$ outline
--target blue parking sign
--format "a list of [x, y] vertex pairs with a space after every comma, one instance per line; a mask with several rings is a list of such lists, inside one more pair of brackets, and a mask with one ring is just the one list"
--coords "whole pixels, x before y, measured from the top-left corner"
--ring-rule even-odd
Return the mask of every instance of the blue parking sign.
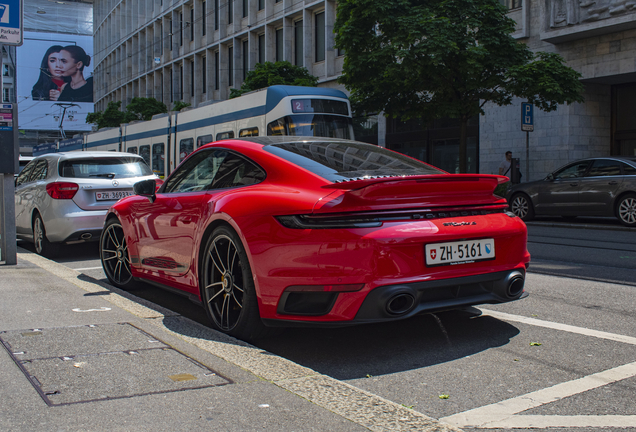
[[530, 132], [534, 130], [533, 119], [533, 105], [529, 103], [521, 103], [521, 130]]
[[23, 0], [0, 0], [0, 44], [18, 46], [22, 45], [23, 37], [22, 33], [23, 13]]

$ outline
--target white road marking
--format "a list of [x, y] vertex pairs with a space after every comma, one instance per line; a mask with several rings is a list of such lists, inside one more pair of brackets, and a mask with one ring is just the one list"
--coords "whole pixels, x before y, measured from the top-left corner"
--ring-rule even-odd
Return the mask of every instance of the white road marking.
[[72, 269], [74, 270], [79, 271], [95, 270], [104, 268], [101, 266], [97, 267], [93, 267], [85, 268]]
[[[636, 362], [634, 362], [604, 371], [520, 396], [460, 413], [440, 419], [442, 421], [460, 427], [504, 427], [501, 422], [523, 422], [524, 416], [515, 416], [515, 419], [511, 419], [515, 414], [568, 397], [610, 384], [622, 380], [636, 376]], [[528, 416], [528, 421], [543, 417], [548, 419], [552, 417], [563, 418], [569, 418], [569, 416]], [[630, 426], [636, 426], [636, 416], [619, 416], [631, 418]], [[592, 419], [600, 416], [583, 416]], [[547, 420], [546, 423], [552, 427], [556, 427]], [[572, 416], [573, 421], [581, 416]], [[524, 423], [523, 427], [530, 427], [528, 423]], [[496, 424], [500, 426], [492, 426]]]
[[631, 428], [636, 427], [636, 416], [632, 415], [618, 415], [580, 416], [561, 416], [520, 415], [513, 416], [503, 421], [490, 423], [482, 428], [542, 428], [542, 429], [559, 427], [564, 428], [582, 427], [593, 428], [603, 428], [607, 427], [622, 428]]
[[[632, 415], [566, 416], [518, 415], [518, 413], [622, 380], [636, 376], [636, 362], [628, 364], [530, 393], [514, 398], [460, 413], [440, 419], [444, 422], [461, 427], [496, 428], [543, 428], [566, 427], [636, 427], [636, 416]], [[552, 322], [485, 309], [481, 309], [484, 316], [491, 316], [498, 319], [516, 322], [629, 344], [636, 345], [636, 338], [632, 337]]]
[[579, 327], [547, 321], [516, 315], [495, 311], [485, 309], [481, 309], [483, 316], [491, 316], [503, 320], [523, 323], [530, 325], [553, 329], [604, 339], [630, 344], [636, 345], [636, 338], [628, 336], [616, 334]]
[[110, 311], [111, 309], [112, 308], [104, 307], [100, 307], [102, 308], [94, 309], [89, 309], [85, 310], [78, 308], [72, 309], [72, 311], [77, 312], [87, 312], [106, 311]]

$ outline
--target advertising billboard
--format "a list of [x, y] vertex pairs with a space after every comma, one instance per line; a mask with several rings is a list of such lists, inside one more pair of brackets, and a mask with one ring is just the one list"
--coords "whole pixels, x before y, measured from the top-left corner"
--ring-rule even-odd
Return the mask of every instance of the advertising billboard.
[[92, 36], [72, 35], [55, 33], [25, 32], [23, 46], [17, 48], [17, 97], [19, 113], [19, 129], [37, 130], [91, 131], [91, 125], [86, 123], [86, 114], [93, 112], [92, 43]]

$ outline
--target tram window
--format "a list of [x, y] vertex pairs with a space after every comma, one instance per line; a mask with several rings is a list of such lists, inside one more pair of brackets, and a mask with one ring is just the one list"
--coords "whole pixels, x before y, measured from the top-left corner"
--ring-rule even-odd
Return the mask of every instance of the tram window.
[[226, 132], [218, 133], [216, 136], [216, 140], [229, 139], [234, 138], [234, 131], [230, 131]]
[[152, 168], [153, 172], [163, 179], [165, 174], [164, 165], [164, 153], [165, 145], [162, 143], [158, 144], [153, 144], [152, 149]]
[[150, 155], [150, 146], [148, 145], [144, 145], [139, 147], [139, 153], [148, 165], [149, 166], [151, 166]]
[[138, 154], [138, 150], [137, 147], [131, 147], [127, 149], [127, 152], [133, 154]]
[[251, 127], [253, 128], [249, 128], [241, 129], [239, 132], [239, 137], [241, 137], [259, 136], [259, 134], [258, 127]]
[[194, 140], [193, 138], [189, 138], [187, 139], [183, 139], [180, 141], [179, 154], [179, 162], [182, 162], [194, 149]]
[[267, 132], [268, 136], [279, 136], [286, 135], [285, 128], [285, 123], [284, 118], [280, 118], [268, 124], [268, 130]]
[[210, 134], [206, 135], [200, 136], [197, 138], [197, 148], [201, 147], [201, 146], [209, 143], [214, 141], [213, 136]]

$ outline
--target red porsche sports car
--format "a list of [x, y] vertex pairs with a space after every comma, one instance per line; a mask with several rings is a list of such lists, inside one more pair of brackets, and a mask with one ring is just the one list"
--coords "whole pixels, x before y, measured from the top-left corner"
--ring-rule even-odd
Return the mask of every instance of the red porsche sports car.
[[478, 304], [507, 302], [525, 297], [524, 280], [530, 257], [526, 247], [527, 233], [525, 224], [507, 209], [506, 200], [492, 193], [497, 185], [508, 178], [494, 175], [449, 174], [412, 158], [371, 144], [328, 138], [288, 137], [256, 137], [214, 142], [195, 150], [171, 175], [156, 192], [154, 179], [135, 184], [136, 195], [119, 200], [109, 211], [100, 241], [100, 253], [104, 271], [111, 283], [126, 290], [137, 280], [177, 290], [201, 300], [215, 328], [240, 338], [253, 339], [266, 332], [267, 327], [319, 324], [337, 326], [403, 319], [416, 314], [465, 307]]

